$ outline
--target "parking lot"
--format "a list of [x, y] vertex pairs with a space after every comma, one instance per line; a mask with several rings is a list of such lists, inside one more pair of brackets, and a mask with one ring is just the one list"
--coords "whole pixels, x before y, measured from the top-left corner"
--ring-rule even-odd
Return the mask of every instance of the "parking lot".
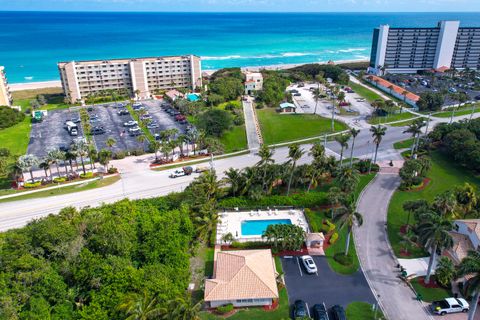
[[136, 137], [129, 135], [127, 127], [124, 127], [124, 123], [133, 119], [130, 114], [121, 116], [117, 114], [119, 109], [112, 106], [98, 105], [94, 107], [94, 111], [89, 114], [96, 114], [99, 120], [97, 123], [91, 124], [104, 127], [105, 133], [93, 136], [97, 150], [106, 149], [110, 149], [106, 144], [107, 139], [112, 138], [117, 142], [113, 147], [113, 152], [128, 151], [137, 150], [143, 147]]
[[179, 131], [179, 135], [185, 132], [186, 125], [182, 125], [175, 121], [174, 117], [168, 114], [160, 107], [161, 103], [158, 101], [144, 101], [143, 104], [150, 115], [152, 116], [152, 120], [158, 124], [158, 128], [151, 129], [152, 134], [159, 133], [165, 130], [175, 128]]
[[463, 92], [466, 93], [470, 100], [477, 100], [474, 98], [480, 96], [480, 79], [467, 77], [455, 78], [445, 75], [434, 75], [436, 76], [428, 75], [413, 75], [391, 74], [387, 74], [383, 78], [395, 84], [405, 88], [407, 90], [418, 95], [425, 92], [437, 92], [444, 93], [445, 99], [444, 107], [445, 106], [459, 103], [451, 98], [451, 94], [459, 92]]
[[375, 299], [362, 272], [358, 270], [355, 274], [348, 276], [338, 274], [331, 270], [327, 262], [326, 257], [320, 256], [314, 256], [313, 258], [318, 269], [317, 274], [306, 274], [305, 270], [298, 257], [282, 257], [282, 263], [289, 300], [291, 305], [298, 299], [305, 301], [310, 309], [315, 304], [319, 304], [324, 303], [328, 309], [337, 304], [346, 308], [349, 303], [356, 301], [366, 302], [371, 304], [375, 303]]
[[[78, 111], [71, 111], [67, 109], [63, 109], [61, 110], [57, 110], [49, 111], [46, 117], [44, 117], [42, 122], [32, 123], [32, 126], [28, 148], [27, 152], [41, 158], [45, 156], [50, 149], [64, 147], [68, 147], [76, 137], [70, 135], [64, 126], [65, 122], [79, 117]], [[78, 137], [83, 136], [83, 131], [79, 122], [78, 125]]]

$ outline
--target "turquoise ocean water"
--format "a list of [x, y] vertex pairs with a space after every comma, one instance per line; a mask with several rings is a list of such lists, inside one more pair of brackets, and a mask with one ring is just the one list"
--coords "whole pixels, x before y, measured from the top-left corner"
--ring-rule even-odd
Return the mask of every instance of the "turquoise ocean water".
[[202, 65], [204, 69], [214, 69], [233, 66], [253, 66], [318, 62], [333, 60], [369, 59], [373, 28], [381, 24], [389, 24], [393, 26], [434, 26], [439, 20], [458, 19], [465, 26], [480, 26], [480, 13], [378, 13], [358, 14], [352, 13], [276, 14], [254, 13], [126, 13], [0, 12], [0, 65], [5, 66], [10, 83], [16, 83], [55, 80], [59, 78], [56, 62], [69, 60], [102, 59], [170, 55], [195, 54], [203, 58]]

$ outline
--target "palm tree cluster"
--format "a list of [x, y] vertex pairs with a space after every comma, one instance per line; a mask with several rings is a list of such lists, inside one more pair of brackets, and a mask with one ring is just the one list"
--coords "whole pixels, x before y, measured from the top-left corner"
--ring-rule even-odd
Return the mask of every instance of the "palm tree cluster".
[[269, 225], [262, 236], [264, 238], [271, 244], [274, 249], [278, 251], [287, 250], [295, 251], [301, 249], [305, 240], [305, 232], [302, 227], [293, 224], [289, 225], [285, 224], [277, 224], [273, 225]]
[[335, 158], [326, 156], [324, 147], [319, 143], [315, 143], [310, 150], [309, 154], [312, 158], [312, 164], [298, 165], [298, 161], [306, 153], [299, 145], [295, 144], [289, 146], [288, 157], [288, 161], [281, 164], [276, 164], [273, 158], [274, 150], [265, 145], [261, 146], [258, 153], [260, 160], [255, 166], [246, 168], [242, 170], [232, 168], [225, 172], [225, 183], [229, 186], [228, 191], [231, 196], [245, 196], [253, 200], [270, 195], [275, 191], [281, 191], [280, 186], [285, 185], [287, 189], [285, 194], [289, 195], [293, 188], [302, 188], [307, 192], [314, 189], [334, 175], [337, 169], [337, 164]]

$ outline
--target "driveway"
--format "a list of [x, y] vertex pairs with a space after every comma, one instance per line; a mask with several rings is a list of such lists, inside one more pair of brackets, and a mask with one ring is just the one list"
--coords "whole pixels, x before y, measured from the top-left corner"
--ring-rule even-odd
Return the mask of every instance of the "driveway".
[[325, 303], [326, 307], [329, 308], [336, 304], [346, 307], [350, 302], [357, 301], [361, 301], [373, 304], [375, 303], [375, 299], [362, 272], [358, 270], [355, 274], [348, 276], [338, 274], [331, 270], [327, 262], [327, 257], [315, 256], [313, 257], [318, 269], [318, 274], [306, 274], [304, 269], [298, 257], [286, 257], [282, 258], [282, 263], [287, 290], [290, 304], [299, 299], [303, 300], [307, 303], [309, 308], [318, 303]]

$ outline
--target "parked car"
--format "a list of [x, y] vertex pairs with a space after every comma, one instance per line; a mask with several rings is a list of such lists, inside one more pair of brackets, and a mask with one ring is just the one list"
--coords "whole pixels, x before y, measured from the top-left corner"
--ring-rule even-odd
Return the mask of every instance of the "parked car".
[[81, 119], [79, 118], [72, 118], [70, 121], [76, 124], [81, 122]]
[[152, 123], [147, 124], [147, 128], [150, 129], [154, 129], [159, 128], [159, 127], [158, 123], [154, 122], [150, 122]]
[[94, 120], [99, 119], [98, 115], [96, 114], [90, 114], [89, 117], [90, 120]]
[[94, 126], [91, 130], [91, 134], [94, 135], [98, 135], [103, 134], [105, 133], [105, 129], [103, 127], [99, 126], [95, 127]]
[[137, 127], [135, 128], [133, 128], [129, 129], [129, 135], [132, 136], [138, 136], [143, 134], [141, 129]]
[[138, 125], [138, 122], [134, 120], [131, 120], [124, 123], [125, 128], [126, 127], [134, 127]]
[[183, 125], [189, 124], [188, 123], [188, 122], [185, 118], [184, 120], [180, 120], [179, 123]]
[[197, 166], [195, 170], [196, 173], [200, 173], [205, 172], [211, 169], [210, 168], [209, 166]]
[[312, 257], [308, 255], [305, 255], [300, 258], [304, 266], [307, 273], [312, 274], [317, 272], [317, 268], [315, 263]]
[[301, 96], [301, 93], [297, 93], [293, 94], [293, 96], [297, 97]]
[[328, 312], [324, 303], [322, 304], [315, 304], [312, 308], [312, 315], [314, 320], [329, 320], [328, 313]]
[[129, 111], [126, 109], [121, 109], [116, 113], [120, 116], [127, 115], [129, 115]]
[[452, 87], [448, 89], [448, 92], [453, 93], [457, 93], [457, 89]]
[[349, 102], [343, 101], [339, 103], [339, 106], [342, 107], [348, 106], [351, 104]]
[[434, 314], [443, 315], [450, 313], [469, 312], [469, 303], [465, 299], [461, 298], [447, 298], [439, 301], [435, 301], [430, 305], [431, 310]]
[[476, 95], [474, 99], [478, 101], [479, 99], [480, 101], [480, 95], [477, 95], [477, 97]]
[[333, 317], [333, 320], [347, 320], [344, 308], [342, 306], [338, 305], [334, 305], [331, 309]]
[[302, 300], [296, 300], [294, 304], [293, 313], [293, 318], [296, 319], [302, 319], [308, 316], [306, 303]]
[[180, 114], [175, 116], [175, 120], [178, 121], [184, 120], [187, 118], [183, 115]]
[[152, 119], [152, 116], [149, 114], [144, 114], [146, 115], [142, 115], [140, 118], [140, 120], [147, 120]]

